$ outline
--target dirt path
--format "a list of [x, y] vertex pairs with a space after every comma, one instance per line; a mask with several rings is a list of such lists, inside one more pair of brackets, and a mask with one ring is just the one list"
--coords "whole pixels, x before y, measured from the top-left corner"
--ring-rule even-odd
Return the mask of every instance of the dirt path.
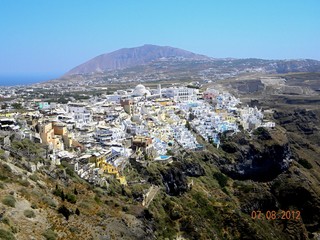
[[147, 209], [148, 207], [158, 192], [160, 188], [161, 187], [155, 186], [152, 185], [149, 189], [149, 191], [144, 195], [144, 199], [142, 203], [142, 205], [146, 207]]

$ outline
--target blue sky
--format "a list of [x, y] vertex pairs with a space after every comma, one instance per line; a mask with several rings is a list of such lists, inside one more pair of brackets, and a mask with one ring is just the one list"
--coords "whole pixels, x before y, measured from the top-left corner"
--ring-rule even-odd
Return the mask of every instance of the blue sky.
[[0, 7], [0, 75], [43, 74], [57, 76], [93, 57], [125, 47], [133, 47], [145, 44], [152, 44], [176, 47], [213, 57], [257, 58], [276, 59], [309, 58], [320, 60], [320, 0], [225, 0], [164, 0], [160, 1], [126, 0], [111, 1], [103, 0], [56, 0], [52, 1], [38, 0], [0, 0]]

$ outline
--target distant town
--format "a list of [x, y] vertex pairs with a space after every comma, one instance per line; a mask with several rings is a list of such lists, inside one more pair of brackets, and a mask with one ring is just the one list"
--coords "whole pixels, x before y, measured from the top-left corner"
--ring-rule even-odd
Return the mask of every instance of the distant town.
[[[239, 99], [227, 92], [221, 92], [212, 88], [201, 90], [196, 84], [185, 86], [174, 86], [162, 88], [160, 84], [154, 89], [148, 88], [141, 84], [137, 84], [134, 89], [116, 90], [111, 94], [103, 93], [93, 96], [86, 94], [84, 98], [77, 99], [71, 96], [63, 103], [44, 101], [40, 93], [34, 90], [38, 87], [7, 87], [0, 90], [1, 100], [0, 127], [4, 150], [12, 154], [20, 154], [11, 148], [10, 136], [14, 134], [17, 139], [28, 139], [33, 142], [45, 144], [47, 148], [46, 158], [50, 159], [52, 167], [60, 165], [62, 160], [66, 160], [80, 177], [96, 185], [107, 186], [110, 178], [116, 179], [123, 185], [127, 184], [126, 177], [123, 173], [125, 166], [131, 161], [142, 164], [152, 161], [170, 163], [174, 153], [181, 149], [192, 151], [203, 150], [204, 146], [196, 139], [199, 137], [219, 148], [221, 138], [225, 133], [233, 134], [243, 130], [250, 132], [258, 127], [275, 128], [275, 123], [264, 119], [264, 112], [256, 107], [242, 106]], [[31, 163], [29, 167], [31, 171], [35, 171], [43, 165], [43, 162]], [[35, 91], [38, 97], [34, 96]]]

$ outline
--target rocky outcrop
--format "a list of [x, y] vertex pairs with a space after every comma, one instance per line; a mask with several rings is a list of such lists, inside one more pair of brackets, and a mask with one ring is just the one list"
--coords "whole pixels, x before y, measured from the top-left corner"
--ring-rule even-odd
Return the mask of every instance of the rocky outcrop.
[[317, 127], [316, 127], [319, 122], [319, 119], [318, 119], [316, 114], [312, 111], [308, 111], [304, 109], [295, 109], [294, 112], [276, 111], [275, 112], [273, 116], [279, 123], [289, 131], [292, 132], [298, 131], [305, 135], [310, 135], [314, 133], [314, 131], [317, 131]]
[[313, 186], [307, 175], [297, 168], [294, 168], [286, 173], [281, 175], [276, 179], [272, 182], [271, 191], [276, 198], [280, 205], [281, 209], [293, 209], [301, 211], [301, 216], [307, 229], [311, 232], [316, 231], [320, 228], [320, 199], [319, 190]]
[[179, 168], [175, 167], [171, 168], [170, 168], [162, 173], [163, 183], [166, 189], [166, 192], [170, 195], [177, 196], [182, 194], [188, 190], [188, 184], [186, 176]]
[[204, 170], [199, 163], [189, 162], [187, 162], [182, 164], [178, 167], [183, 171], [183, 173], [190, 177], [198, 177], [206, 175]]
[[[224, 157], [219, 157], [215, 164], [220, 168], [220, 170], [231, 178], [244, 180], [247, 179], [258, 181], [269, 181], [273, 179], [288, 168], [291, 156], [291, 151], [287, 140], [285, 136], [281, 137], [281, 134], [271, 133], [266, 130], [261, 128], [254, 132], [253, 139], [249, 141], [244, 135], [240, 133], [241, 137], [236, 135], [222, 144], [222, 148], [226, 153], [231, 154]], [[230, 160], [229, 157], [236, 160]]]

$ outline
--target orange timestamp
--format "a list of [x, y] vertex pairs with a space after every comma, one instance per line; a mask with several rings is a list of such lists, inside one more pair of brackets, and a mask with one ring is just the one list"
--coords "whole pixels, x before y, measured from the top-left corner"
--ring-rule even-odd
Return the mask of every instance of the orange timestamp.
[[261, 219], [274, 220], [278, 219], [287, 220], [300, 220], [300, 218], [301, 212], [297, 210], [289, 210], [285, 211], [283, 210], [279, 211], [269, 210], [271, 211], [266, 211], [265, 213], [259, 210], [255, 211], [252, 211], [251, 214], [251, 218], [254, 219]]

